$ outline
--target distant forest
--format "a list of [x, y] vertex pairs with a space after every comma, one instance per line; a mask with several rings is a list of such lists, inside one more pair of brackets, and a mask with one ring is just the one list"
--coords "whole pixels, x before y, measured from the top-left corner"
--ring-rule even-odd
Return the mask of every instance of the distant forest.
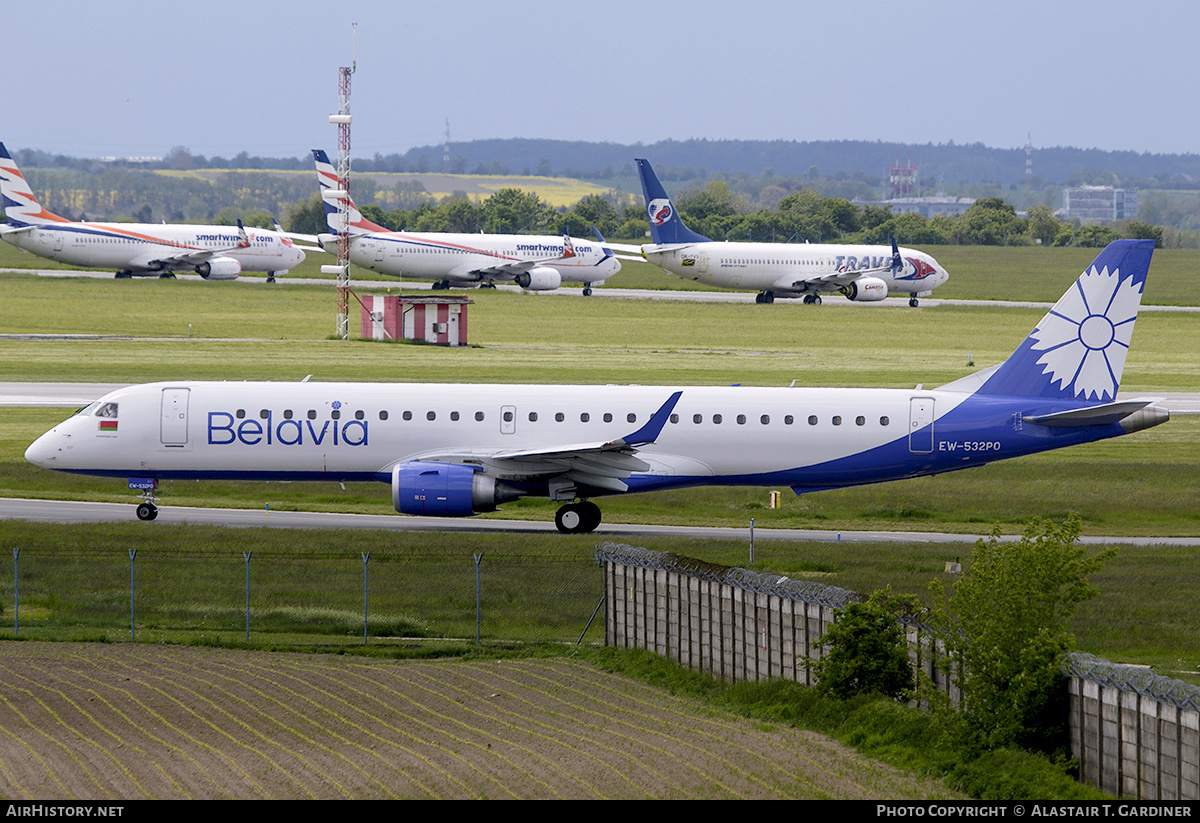
[[[923, 195], [942, 187], [951, 193], [975, 184], [1024, 185], [1026, 158], [1023, 148], [999, 149], [978, 144], [960, 145], [953, 143], [916, 145], [862, 141], [750, 141], [668, 140], [646, 145], [523, 139], [493, 139], [450, 144], [450, 169], [443, 169], [443, 145], [418, 146], [403, 153], [353, 158], [354, 168], [365, 172], [447, 172], [463, 174], [535, 174], [601, 181], [616, 178], [635, 178], [632, 161], [640, 156], [649, 159], [664, 180], [688, 181], [735, 175], [822, 176], [843, 175], [873, 181], [886, 180], [890, 163], [915, 163], [918, 168]], [[1200, 154], [1159, 154], [1035, 146], [1032, 153], [1034, 184], [1073, 185], [1084, 183], [1160, 189], [1200, 189]], [[293, 158], [263, 158], [241, 153], [233, 158], [194, 156], [186, 147], [176, 147], [160, 161], [149, 163], [110, 161], [110, 165], [179, 169], [308, 170], [312, 164], [308, 152]], [[98, 162], [25, 149], [14, 156], [22, 167], [88, 168]]]
[[[1172, 247], [1200, 247], [1200, 155], [1160, 155], [1061, 148], [1033, 150], [1033, 176], [1025, 178], [1025, 150], [953, 145], [900, 146], [883, 142], [665, 141], [648, 146], [519, 139], [450, 143], [449, 173], [464, 175], [523, 175], [570, 178], [598, 184], [608, 193], [568, 207], [550, 208], [534, 194], [527, 204], [516, 189], [501, 189], [505, 196], [489, 206], [471, 201], [464, 192], [432, 195], [416, 176], [380, 186], [370, 177], [357, 177], [354, 200], [375, 221], [393, 228], [430, 231], [568, 231], [584, 237], [593, 225], [602, 224], [607, 237], [637, 237], [644, 233], [645, 217], [633, 158], [648, 157], [680, 208], [711, 236], [728, 239], [770, 238], [880, 242], [892, 232], [912, 243], [1099, 243], [1110, 235], [1150, 236]], [[159, 161], [77, 159], [23, 148], [13, 154], [46, 207], [69, 218], [218, 223], [269, 226], [274, 217], [292, 231], [322, 232], [324, 223], [310, 154], [294, 158], [204, 157], [178, 146]], [[1062, 206], [1062, 188], [1085, 183], [1139, 189], [1139, 212], [1132, 224], [1101, 229], [1059, 219], [1053, 212]], [[956, 220], [890, 215], [885, 205], [872, 206], [890, 195], [889, 165], [896, 162], [918, 166], [920, 195], [943, 193], [975, 199], [980, 207]], [[443, 146], [425, 146], [394, 155], [353, 158], [353, 173], [441, 174]], [[518, 202], [527, 216], [515, 222], [503, 213]]]

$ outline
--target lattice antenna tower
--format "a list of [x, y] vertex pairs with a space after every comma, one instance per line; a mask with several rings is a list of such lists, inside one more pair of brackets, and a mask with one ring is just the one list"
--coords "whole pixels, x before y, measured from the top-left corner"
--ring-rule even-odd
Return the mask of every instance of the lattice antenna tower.
[[1026, 160], [1025, 169], [1025, 175], [1026, 185], [1031, 184], [1032, 180], [1032, 159], [1033, 149], [1031, 137], [1031, 133], [1027, 133], [1027, 143], [1025, 147]]
[[339, 192], [337, 254], [337, 337], [343, 340], [349, 339], [349, 301], [350, 291], [349, 270], [350, 238], [349, 232], [351, 203], [350, 193], [351, 147], [351, 79], [356, 67], [356, 38], [357, 24], [353, 23], [354, 41], [351, 66], [339, 68], [339, 105], [338, 114], [330, 116], [329, 120], [338, 127], [338, 155], [337, 168]]

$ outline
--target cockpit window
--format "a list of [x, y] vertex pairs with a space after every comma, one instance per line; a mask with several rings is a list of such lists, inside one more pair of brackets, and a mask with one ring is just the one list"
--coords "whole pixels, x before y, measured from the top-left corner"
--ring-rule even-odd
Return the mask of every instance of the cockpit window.
[[94, 412], [94, 416], [104, 418], [117, 418], [118, 414], [118, 404], [114, 402], [107, 402], [100, 404], [99, 408]]
[[76, 416], [88, 416], [92, 414], [95, 409], [99, 406], [99, 402], [97, 401], [88, 405], [76, 412]]

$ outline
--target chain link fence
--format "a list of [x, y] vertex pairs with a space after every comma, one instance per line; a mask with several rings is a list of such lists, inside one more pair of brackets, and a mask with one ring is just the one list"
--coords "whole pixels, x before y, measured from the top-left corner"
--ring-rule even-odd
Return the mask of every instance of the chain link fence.
[[0, 590], [9, 594], [0, 612], [12, 636], [30, 639], [89, 639], [192, 642], [248, 640], [258, 644], [315, 645], [365, 643], [421, 643], [441, 640], [491, 644], [604, 642], [601, 626], [585, 632], [604, 592], [594, 556], [575, 552], [486, 553], [379, 550], [367, 552], [256, 551], [252, 545], [241, 551], [167, 551], [116, 547], [15, 550], [0, 577]]

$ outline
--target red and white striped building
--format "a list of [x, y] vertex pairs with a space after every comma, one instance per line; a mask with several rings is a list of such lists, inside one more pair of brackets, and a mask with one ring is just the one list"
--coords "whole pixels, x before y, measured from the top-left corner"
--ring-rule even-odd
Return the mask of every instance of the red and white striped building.
[[377, 295], [367, 295], [360, 298], [363, 307], [361, 333], [362, 339], [389, 340], [411, 339], [447, 346], [467, 345], [467, 306], [474, 302], [462, 297], [440, 297]]

